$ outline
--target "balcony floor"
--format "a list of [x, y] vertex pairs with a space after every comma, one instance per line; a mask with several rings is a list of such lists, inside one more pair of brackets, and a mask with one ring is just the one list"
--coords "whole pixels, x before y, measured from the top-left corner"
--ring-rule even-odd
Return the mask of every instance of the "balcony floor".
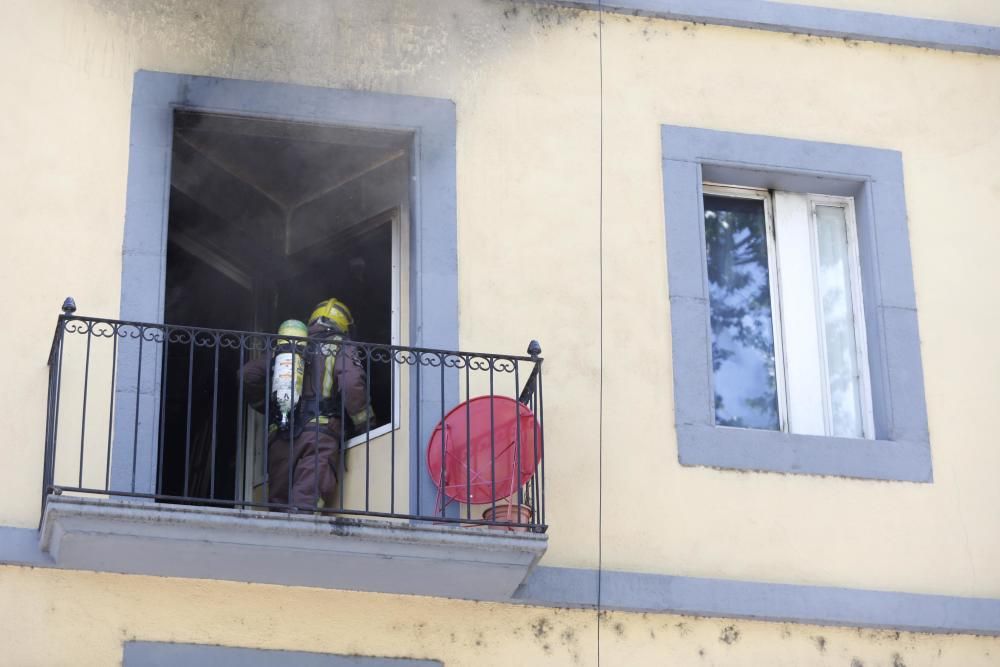
[[509, 600], [546, 551], [547, 537], [543, 534], [437, 524], [290, 514], [221, 508], [49, 495], [40, 531], [40, 546], [59, 567], [122, 573], [212, 579], [483, 600]]

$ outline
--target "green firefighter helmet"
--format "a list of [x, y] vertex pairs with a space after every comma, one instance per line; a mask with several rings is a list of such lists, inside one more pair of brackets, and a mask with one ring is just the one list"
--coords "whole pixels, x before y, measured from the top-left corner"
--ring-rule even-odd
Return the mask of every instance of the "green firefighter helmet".
[[349, 309], [344, 303], [335, 298], [329, 298], [317, 304], [309, 318], [308, 324], [311, 326], [317, 322], [325, 326], [333, 328], [344, 334], [348, 333], [349, 328], [354, 322]]
[[293, 320], [287, 320], [281, 323], [278, 329], [278, 335], [282, 335], [302, 337], [308, 337], [308, 331], [306, 325], [300, 321], [292, 319]]

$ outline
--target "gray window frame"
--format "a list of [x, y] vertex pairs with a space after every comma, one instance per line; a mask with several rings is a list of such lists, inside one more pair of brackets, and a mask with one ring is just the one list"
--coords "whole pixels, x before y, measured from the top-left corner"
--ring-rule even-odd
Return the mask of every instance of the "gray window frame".
[[[931, 482], [933, 477], [903, 179], [902, 156], [898, 151], [668, 125], [661, 126], [668, 277], [674, 382], [675, 421], [680, 464], [730, 469], [826, 475], [868, 479]], [[715, 426], [702, 188], [705, 181], [739, 186], [854, 197], [856, 210], [876, 438], [872, 440], [816, 436]]]
[[441, 667], [443, 662], [436, 660], [376, 657], [282, 650], [235, 647], [215, 645], [141, 641], [126, 641], [123, 648], [123, 667], [172, 667], [179, 664], [188, 667], [410, 667]]
[[[124, 320], [161, 323], [164, 315], [164, 291], [174, 109], [182, 109], [406, 133], [411, 136], [409, 327], [409, 346], [453, 350], [459, 349], [456, 171], [457, 128], [455, 102], [445, 99], [139, 70], [134, 75], [124, 235], [120, 316]], [[115, 433], [112, 454], [111, 487], [118, 490], [131, 489], [135, 470], [134, 492], [155, 493], [157, 457], [155, 447], [160, 373], [154, 345], [144, 349], [143, 367], [156, 369], [142, 378], [142, 386], [135, 386], [137, 352], [122, 353], [117, 373]], [[430, 433], [440, 415], [433, 404], [417, 405], [414, 400], [409, 407], [411, 425], [420, 422], [424, 433], [410, 432], [410, 513], [431, 513], [437, 485], [422, 466]], [[446, 403], [457, 403], [459, 391], [458, 371], [425, 373], [421, 383], [424, 395], [443, 396]], [[132, 429], [138, 409], [137, 443], [132, 443]], [[411, 374], [411, 396], [415, 396], [416, 373]]]

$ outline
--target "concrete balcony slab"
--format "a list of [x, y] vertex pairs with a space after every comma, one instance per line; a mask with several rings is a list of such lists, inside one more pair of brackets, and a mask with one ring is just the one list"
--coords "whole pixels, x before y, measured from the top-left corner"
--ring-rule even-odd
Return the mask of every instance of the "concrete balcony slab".
[[547, 536], [540, 534], [400, 521], [316, 516], [52, 495], [48, 499], [39, 534], [40, 546], [59, 567], [121, 573], [211, 579], [495, 601], [510, 600], [546, 550]]

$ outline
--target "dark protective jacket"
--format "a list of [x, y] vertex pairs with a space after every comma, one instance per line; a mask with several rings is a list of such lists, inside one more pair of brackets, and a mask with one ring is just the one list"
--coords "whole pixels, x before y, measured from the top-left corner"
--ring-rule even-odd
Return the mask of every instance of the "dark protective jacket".
[[[339, 439], [340, 403], [342, 401], [344, 415], [350, 418], [357, 431], [366, 431], [373, 416], [369, 403], [364, 368], [358, 357], [358, 349], [344, 339], [336, 342], [336, 352], [332, 364], [327, 362], [328, 357], [318, 351], [319, 345], [310, 344], [311, 351], [304, 354], [306, 364], [302, 393], [295, 410], [296, 432], [303, 427], [325, 424], [330, 427], [337, 423], [336, 431], [329, 429]], [[264, 395], [272, 366], [270, 358], [263, 357], [245, 364], [242, 370], [246, 398], [250, 405], [263, 413], [265, 400], [271, 400]], [[332, 418], [325, 419], [316, 416]]]

